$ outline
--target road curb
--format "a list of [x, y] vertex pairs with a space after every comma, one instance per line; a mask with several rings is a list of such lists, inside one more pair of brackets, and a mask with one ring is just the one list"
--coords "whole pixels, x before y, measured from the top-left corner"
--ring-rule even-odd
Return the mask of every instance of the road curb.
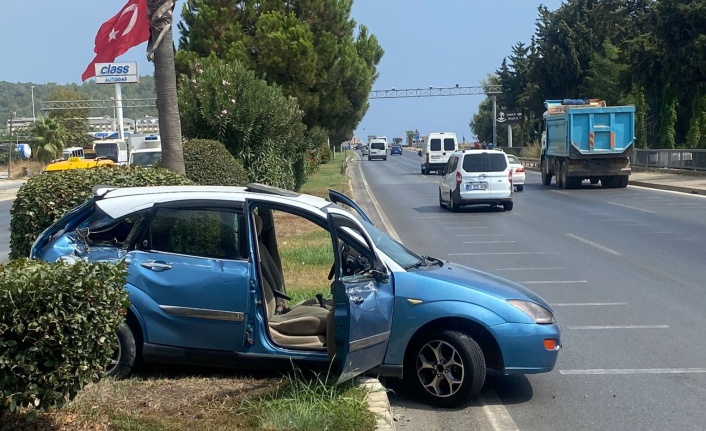
[[376, 415], [376, 431], [390, 431], [395, 429], [393, 417], [386, 388], [384, 388], [377, 378], [365, 377], [357, 378], [358, 385], [368, 391], [366, 398], [369, 410]]

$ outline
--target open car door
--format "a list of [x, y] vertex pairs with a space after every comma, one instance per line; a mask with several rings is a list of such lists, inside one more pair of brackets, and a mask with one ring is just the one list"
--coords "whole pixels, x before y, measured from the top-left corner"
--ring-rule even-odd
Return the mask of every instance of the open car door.
[[344, 194], [334, 190], [329, 189], [329, 200], [333, 203], [340, 205], [345, 205], [350, 207], [354, 209], [359, 215], [362, 219], [374, 225], [374, 224], [368, 215], [350, 198]]
[[328, 223], [334, 248], [335, 261], [332, 288], [335, 306], [333, 328], [329, 324], [329, 331], [333, 330], [333, 345], [329, 347], [329, 353], [332, 357], [332, 369], [339, 373], [338, 382], [343, 382], [382, 364], [386, 353], [391, 329], [394, 300], [393, 282], [387, 268], [380, 260], [371, 239], [359, 221], [343, 210], [333, 208], [328, 211]]

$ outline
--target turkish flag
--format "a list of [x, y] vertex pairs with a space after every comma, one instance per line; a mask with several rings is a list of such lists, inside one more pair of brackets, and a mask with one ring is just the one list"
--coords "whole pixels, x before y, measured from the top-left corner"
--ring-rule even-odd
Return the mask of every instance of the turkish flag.
[[101, 25], [96, 36], [94, 52], [97, 54], [82, 75], [83, 81], [95, 76], [95, 63], [113, 62], [119, 56], [123, 54], [133, 47], [147, 41], [150, 36], [150, 23], [148, 17], [146, 0], [128, 0], [127, 4], [113, 17]]

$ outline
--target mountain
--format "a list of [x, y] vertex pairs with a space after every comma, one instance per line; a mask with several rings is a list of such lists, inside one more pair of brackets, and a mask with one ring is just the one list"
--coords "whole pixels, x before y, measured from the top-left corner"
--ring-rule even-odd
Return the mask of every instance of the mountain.
[[[32, 117], [32, 91], [30, 87], [34, 86], [34, 96], [36, 115], [40, 115], [41, 106], [40, 102], [47, 101], [46, 97], [55, 89], [59, 87], [69, 88], [85, 95], [85, 100], [109, 100], [114, 97], [115, 91], [113, 85], [107, 84], [97, 84], [92, 80], [80, 85], [76, 84], [61, 85], [54, 83], [40, 84], [36, 83], [12, 83], [5, 81], [0, 81], [0, 125], [15, 112], [17, 117]], [[140, 82], [135, 84], [122, 84], [122, 99], [155, 99], [156, 95], [154, 80], [154, 76], [140, 76]], [[144, 108], [124, 108], [124, 116], [130, 118], [136, 118], [148, 115], [157, 116], [157, 107], [146, 107]], [[90, 116], [101, 116], [106, 115], [113, 116], [113, 109], [93, 110]]]

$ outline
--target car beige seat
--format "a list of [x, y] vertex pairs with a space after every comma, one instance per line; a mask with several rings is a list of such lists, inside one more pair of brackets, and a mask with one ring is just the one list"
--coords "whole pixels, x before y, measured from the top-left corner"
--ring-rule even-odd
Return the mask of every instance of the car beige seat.
[[326, 333], [328, 309], [317, 306], [294, 306], [287, 312], [283, 314], [275, 314], [276, 307], [283, 298], [275, 298], [273, 285], [281, 286], [279, 292], [283, 291], [283, 278], [271, 256], [264, 245], [259, 239], [262, 229], [262, 221], [256, 214], [255, 218], [260, 254], [260, 267], [262, 276], [264, 299], [271, 336], [276, 343], [280, 345], [306, 348], [325, 349]]

